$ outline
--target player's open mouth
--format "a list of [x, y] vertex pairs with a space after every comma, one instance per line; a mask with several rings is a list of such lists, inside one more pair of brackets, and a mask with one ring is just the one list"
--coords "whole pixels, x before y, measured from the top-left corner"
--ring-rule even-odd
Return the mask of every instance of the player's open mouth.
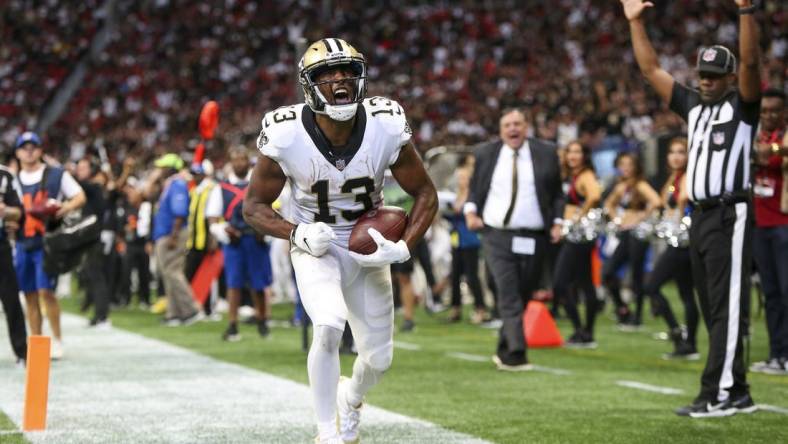
[[346, 87], [339, 87], [333, 92], [334, 100], [335, 105], [343, 105], [351, 103], [350, 92]]

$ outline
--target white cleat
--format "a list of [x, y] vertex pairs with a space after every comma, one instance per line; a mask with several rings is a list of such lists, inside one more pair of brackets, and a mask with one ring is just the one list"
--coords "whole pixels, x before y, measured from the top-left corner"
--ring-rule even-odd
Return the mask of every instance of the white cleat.
[[363, 401], [359, 406], [355, 407], [351, 406], [347, 400], [346, 394], [350, 381], [348, 377], [340, 377], [337, 394], [337, 401], [338, 423], [340, 436], [344, 444], [358, 444], [360, 441], [359, 427], [360, 423], [360, 413], [363, 406]]

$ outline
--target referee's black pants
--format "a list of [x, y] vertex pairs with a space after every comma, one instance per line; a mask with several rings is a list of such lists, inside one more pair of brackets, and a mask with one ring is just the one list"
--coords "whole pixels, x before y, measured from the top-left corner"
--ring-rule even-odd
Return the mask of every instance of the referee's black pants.
[[713, 402], [722, 401], [730, 397], [737, 398], [749, 392], [743, 356], [743, 337], [748, 334], [750, 286], [752, 221], [750, 206], [746, 201], [733, 204], [722, 204], [706, 210], [697, 209], [693, 214], [690, 235], [690, 249], [693, 277], [698, 293], [700, 306], [709, 335], [709, 349], [706, 363], [701, 379], [701, 389], [696, 402]]
[[[501, 230], [487, 227], [483, 233], [483, 242], [485, 257], [488, 262], [497, 290], [498, 310], [502, 321], [496, 353], [503, 363], [509, 365], [527, 364], [526, 347], [523, 325], [524, 310], [541, 276], [541, 267], [549, 240], [546, 234], [540, 231], [524, 230]], [[520, 254], [513, 251], [514, 240], [516, 236], [533, 240], [533, 254]]]
[[684, 309], [687, 329], [687, 340], [692, 346], [696, 346], [696, 334], [700, 315], [697, 304], [695, 299], [690, 254], [688, 247], [680, 248], [668, 246], [666, 250], [659, 256], [646, 282], [645, 291], [652, 301], [652, 306], [656, 314], [662, 316], [671, 330], [678, 328], [679, 324], [668, 301], [661, 291], [661, 287], [671, 280], [675, 280]]
[[14, 352], [18, 359], [26, 359], [27, 344], [26, 339], [27, 336], [25, 322], [25, 317], [19, 299], [19, 291], [17, 279], [13, 261], [12, 250], [7, 240], [0, 240], [0, 301], [3, 307], [9, 332], [10, 341]]

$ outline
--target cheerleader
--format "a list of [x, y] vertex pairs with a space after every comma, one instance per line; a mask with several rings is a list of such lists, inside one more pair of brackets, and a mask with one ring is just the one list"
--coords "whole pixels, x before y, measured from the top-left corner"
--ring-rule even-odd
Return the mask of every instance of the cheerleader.
[[[605, 263], [603, 269], [603, 283], [610, 292], [616, 307], [616, 314], [621, 329], [635, 329], [641, 325], [644, 290], [644, 265], [646, 253], [649, 245], [648, 241], [639, 239], [633, 233], [633, 229], [647, 218], [660, 204], [660, 197], [645, 179], [639, 158], [635, 154], [624, 152], [616, 156], [615, 165], [621, 176], [603, 205], [608, 214], [619, 222], [620, 228], [617, 235], [618, 243], [613, 254]], [[620, 268], [627, 263], [632, 267], [632, 289], [636, 298], [636, 307], [634, 315], [620, 297], [620, 280], [617, 275]]]
[[[645, 287], [645, 292], [651, 299], [654, 313], [663, 316], [670, 330], [669, 335], [674, 345], [674, 352], [664, 357], [697, 360], [699, 356], [696, 347], [696, 334], [699, 321], [699, 310], [694, 298], [693, 285], [689, 249], [687, 245], [674, 244], [668, 246], [656, 261]], [[688, 159], [686, 138], [675, 138], [670, 142], [667, 160], [671, 173], [661, 191], [663, 211], [663, 219], [677, 227], [685, 213], [687, 206], [687, 197], [684, 187], [684, 175]], [[685, 312], [686, 332], [681, 329], [668, 301], [659, 289], [670, 280], [675, 280]]]
[[[564, 305], [565, 311], [573, 326], [574, 332], [567, 342], [567, 346], [591, 348], [596, 346], [593, 335], [597, 304], [596, 290], [592, 280], [591, 257], [595, 243], [592, 239], [579, 242], [571, 242], [564, 240], [556, 262], [553, 293], [555, 298]], [[569, 143], [562, 158], [562, 168], [564, 179], [563, 187], [566, 200], [566, 204], [563, 217], [565, 221], [576, 223], [593, 208], [599, 204], [601, 197], [601, 188], [592, 167], [590, 149], [576, 140]], [[583, 292], [586, 304], [585, 325], [581, 323], [578, 308], [577, 289]]]

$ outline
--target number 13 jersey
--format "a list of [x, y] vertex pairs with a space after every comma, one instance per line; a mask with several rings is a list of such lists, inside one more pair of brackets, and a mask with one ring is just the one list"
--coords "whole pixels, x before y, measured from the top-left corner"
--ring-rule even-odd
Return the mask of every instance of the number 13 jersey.
[[292, 105], [267, 113], [262, 120], [262, 129], [257, 140], [257, 146], [260, 152], [278, 163], [289, 180], [292, 198], [291, 209], [292, 222], [304, 223], [326, 222], [335, 232], [338, 238], [333, 242], [347, 249], [349, 235], [356, 220], [367, 211], [382, 204], [382, 190], [385, 172], [398, 158], [401, 149], [410, 139], [412, 133], [403, 110], [397, 102], [381, 97], [372, 97], [359, 104], [353, 129], [347, 144], [339, 149], [334, 149], [317, 125], [313, 111], [305, 104]]

